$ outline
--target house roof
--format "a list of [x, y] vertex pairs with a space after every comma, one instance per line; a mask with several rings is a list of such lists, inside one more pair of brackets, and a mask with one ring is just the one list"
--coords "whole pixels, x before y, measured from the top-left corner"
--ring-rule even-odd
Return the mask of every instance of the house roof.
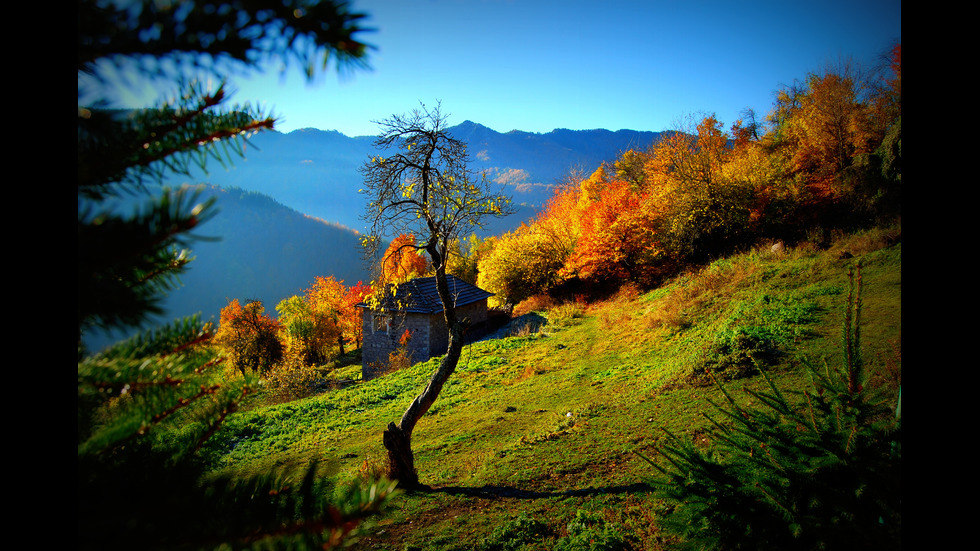
[[[412, 279], [394, 286], [395, 294], [388, 293], [382, 302], [382, 307], [387, 310], [406, 312], [431, 314], [441, 312], [443, 307], [437, 291], [435, 277], [422, 277]], [[488, 298], [494, 294], [466, 282], [450, 274], [446, 274], [447, 281], [450, 293], [454, 298], [454, 302], [457, 307], [462, 306]], [[361, 302], [357, 306], [363, 308], [371, 308], [368, 304]]]

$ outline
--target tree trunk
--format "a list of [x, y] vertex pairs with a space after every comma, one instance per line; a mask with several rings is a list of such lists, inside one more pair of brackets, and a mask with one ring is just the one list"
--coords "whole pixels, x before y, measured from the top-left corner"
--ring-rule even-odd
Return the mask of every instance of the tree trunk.
[[420, 483], [414, 464], [414, 456], [411, 446], [411, 436], [417, 422], [431, 407], [446, 382], [456, 369], [462, 350], [464, 325], [456, 319], [455, 308], [450, 295], [444, 270], [437, 270], [437, 288], [443, 303], [445, 317], [449, 335], [447, 351], [423, 392], [416, 397], [404, 413], [398, 425], [390, 422], [383, 434], [383, 442], [388, 454], [389, 478], [398, 482], [398, 486], [409, 491], [429, 488]]

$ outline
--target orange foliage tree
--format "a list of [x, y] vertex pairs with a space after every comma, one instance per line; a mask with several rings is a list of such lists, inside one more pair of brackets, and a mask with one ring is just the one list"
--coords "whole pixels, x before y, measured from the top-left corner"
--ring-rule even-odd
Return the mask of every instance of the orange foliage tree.
[[357, 307], [358, 304], [366, 300], [372, 293], [372, 289], [371, 285], [358, 281], [358, 283], [348, 289], [343, 301], [343, 308], [341, 314], [341, 325], [345, 341], [353, 344], [355, 348], [360, 348], [363, 338], [363, 310]]
[[884, 92], [859, 78], [849, 65], [819, 73], [811, 73], [803, 84], [782, 90], [777, 95], [775, 108], [769, 118], [774, 125], [779, 144], [788, 149], [791, 171], [811, 185], [820, 198], [834, 200], [842, 195], [840, 175], [850, 166], [856, 156], [872, 152], [880, 144], [887, 126], [888, 116], [878, 99]]
[[221, 310], [218, 330], [213, 341], [231, 360], [233, 366], [245, 375], [250, 371], [259, 373], [266, 371], [283, 357], [283, 348], [278, 337], [280, 326], [279, 322], [265, 314], [264, 307], [261, 301], [251, 301], [242, 306], [237, 299], [232, 299], [226, 307]]
[[343, 327], [343, 322], [345, 306], [345, 300], [348, 294], [348, 289], [343, 285], [343, 281], [339, 281], [332, 277], [326, 277], [316, 276], [313, 284], [305, 293], [306, 301], [310, 304], [311, 310], [315, 312], [325, 320], [329, 320], [324, 324], [332, 326], [332, 331], [330, 335], [337, 347], [339, 354], [345, 354], [345, 343]]
[[387, 283], [400, 283], [416, 277], [422, 276], [427, 270], [427, 259], [418, 252], [422, 248], [417, 245], [415, 234], [400, 234], [391, 242], [384, 255], [380, 264], [380, 280]]
[[569, 256], [560, 272], [563, 277], [575, 277], [588, 280], [626, 279], [643, 281], [648, 278], [661, 253], [655, 228], [656, 220], [645, 195], [634, 191], [631, 183], [621, 180], [611, 180], [599, 193], [599, 197], [581, 212], [582, 234], [576, 242], [573, 253]]
[[277, 308], [283, 328], [283, 339], [288, 351], [297, 355], [307, 365], [321, 365], [337, 354], [344, 355], [347, 344], [353, 343], [356, 348], [360, 346], [362, 335], [361, 312], [356, 305], [370, 295], [371, 287], [360, 282], [350, 289], [334, 278], [318, 276], [311, 287], [301, 296], [294, 296], [280, 302]]

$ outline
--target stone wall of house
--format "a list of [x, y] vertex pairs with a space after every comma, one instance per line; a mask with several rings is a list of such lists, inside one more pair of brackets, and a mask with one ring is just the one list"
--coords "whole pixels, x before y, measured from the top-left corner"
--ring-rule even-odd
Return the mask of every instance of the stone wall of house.
[[[398, 348], [400, 339], [407, 329], [411, 335], [408, 347], [413, 363], [423, 361], [431, 357], [431, 342], [433, 326], [438, 330], [440, 323], [433, 323], [432, 319], [442, 320], [441, 314], [433, 315], [410, 313], [381, 314], [366, 310], [363, 323], [362, 380], [369, 380], [378, 376], [387, 365], [389, 354]], [[444, 343], [441, 354], [446, 352]], [[378, 323], [379, 318], [387, 321]]]
[[[402, 313], [388, 314], [382, 319], [382, 315], [366, 309], [363, 318], [362, 379], [369, 380], [378, 376], [387, 363], [389, 354], [397, 349], [399, 340], [407, 328], [411, 333], [412, 337], [408, 344], [413, 363], [425, 361], [431, 357], [445, 354], [448, 342], [448, 335], [442, 313], [430, 314], [406, 314]], [[460, 319], [467, 318], [475, 325], [487, 321], [487, 302], [486, 299], [457, 308], [457, 315]], [[387, 320], [381, 324], [375, 321], [379, 319]]]
[[362, 358], [362, 380], [368, 380], [373, 379], [381, 373], [387, 363], [389, 354], [397, 348], [399, 338], [402, 334], [398, 329], [403, 325], [405, 316], [396, 313], [390, 314], [383, 314], [370, 310], [364, 310], [362, 326], [363, 331]]

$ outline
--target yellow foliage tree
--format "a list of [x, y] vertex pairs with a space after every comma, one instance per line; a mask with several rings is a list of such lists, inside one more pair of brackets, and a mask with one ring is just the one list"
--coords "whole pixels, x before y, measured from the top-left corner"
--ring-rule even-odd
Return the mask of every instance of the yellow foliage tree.
[[478, 286], [496, 294], [488, 300], [491, 306], [503, 306], [507, 304], [516, 304], [532, 295], [543, 292], [559, 282], [558, 273], [565, 261], [564, 257], [554, 255], [550, 239], [538, 226], [522, 224], [519, 228], [502, 236], [497, 240], [492, 249], [479, 263]]
[[703, 258], [716, 254], [731, 244], [747, 229], [750, 216], [751, 190], [744, 181], [728, 179], [724, 167], [733, 159], [734, 149], [729, 145], [730, 137], [713, 114], [700, 120], [692, 132], [675, 131], [656, 144], [646, 165], [649, 191], [648, 208], [661, 210], [660, 222], [662, 243], [678, 258]]

